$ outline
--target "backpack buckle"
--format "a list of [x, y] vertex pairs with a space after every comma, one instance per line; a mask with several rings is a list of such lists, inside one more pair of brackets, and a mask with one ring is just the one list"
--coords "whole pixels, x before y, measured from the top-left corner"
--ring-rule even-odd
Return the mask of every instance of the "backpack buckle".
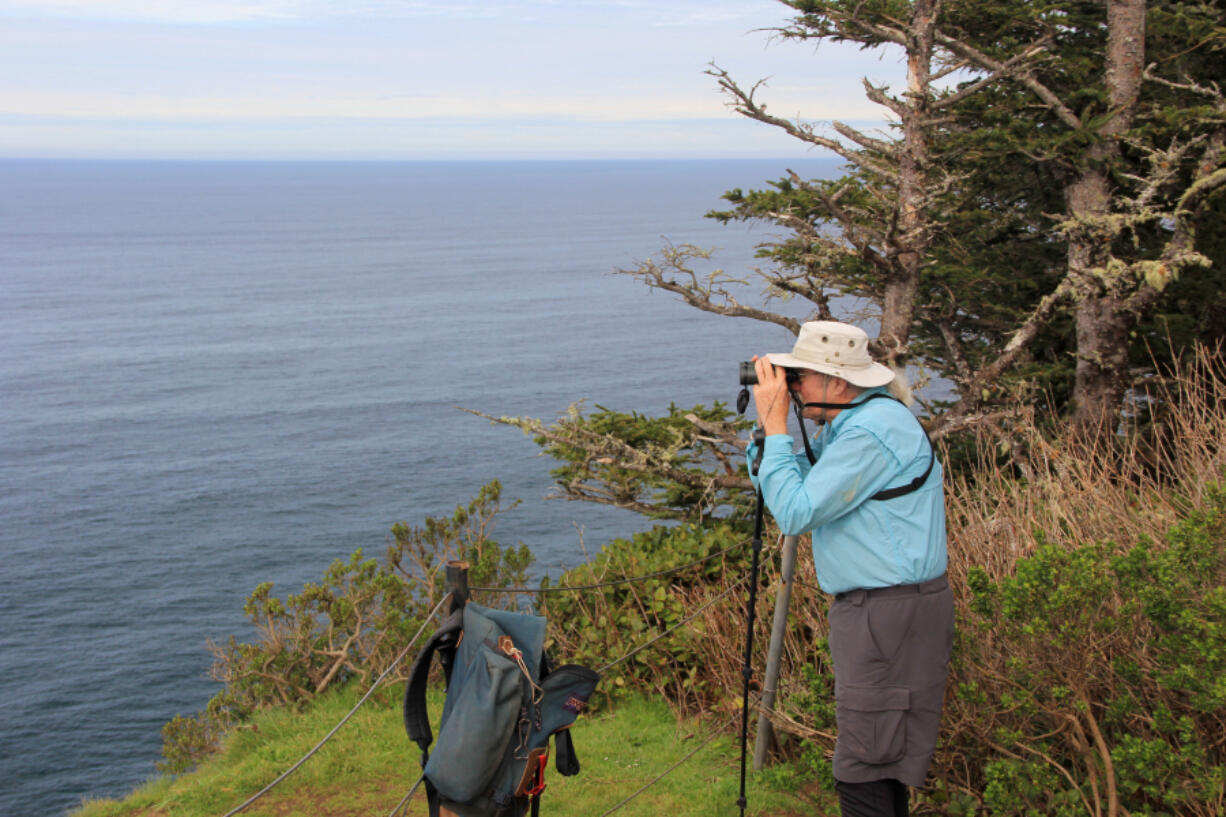
[[509, 636], [503, 635], [498, 638], [498, 648], [507, 656], [518, 661], [522, 655], [522, 651], [515, 647], [513, 640]]
[[530, 751], [516, 796], [531, 797], [539, 796], [546, 789], [545, 772], [548, 761], [548, 747], [541, 747]]

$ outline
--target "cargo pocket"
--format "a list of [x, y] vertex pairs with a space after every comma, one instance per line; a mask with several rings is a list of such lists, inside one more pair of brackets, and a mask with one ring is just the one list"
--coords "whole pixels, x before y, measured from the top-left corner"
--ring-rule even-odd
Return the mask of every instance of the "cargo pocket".
[[909, 689], [901, 687], [866, 687], [849, 685], [841, 688], [836, 694], [837, 721], [839, 749], [851, 759], [870, 765], [882, 765], [897, 762], [906, 755], [906, 720], [909, 707]]

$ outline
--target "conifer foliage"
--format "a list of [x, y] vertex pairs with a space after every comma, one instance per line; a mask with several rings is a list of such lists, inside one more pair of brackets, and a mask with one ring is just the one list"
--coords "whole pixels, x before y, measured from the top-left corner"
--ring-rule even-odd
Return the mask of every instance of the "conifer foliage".
[[[731, 208], [710, 213], [718, 219], [768, 221], [786, 230], [783, 239], [764, 244], [760, 254], [771, 263], [759, 272], [771, 296], [810, 303], [813, 319], [830, 317], [832, 299], [850, 295], [866, 303], [880, 328], [876, 353], [891, 365], [914, 364], [953, 381], [953, 401], [930, 404], [936, 437], [969, 424], [997, 421], [1002, 407], [1016, 400], [1053, 399], [1083, 425], [1108, 427], [1127, 409], [1140, 371], [1181, 354], [1191, 341], [1220, 339], [1224, 260], [1214, 225], [1226, 183], [1226, 98], [1222, 91], [1226, 23], [1220, 3], [1048, 2], [793, 0], [785, 3], [796, 15], [776, 32], [785, 41], [851, 43], [906, 62], [906, 88], [863, 86], [893, 124], [883, 132], [781, 117], [768, 110], [766, 84], [744, 86], [718, 66], [710, 69], [734, 111], [846, 160], [845, 174], [835, 179], [805, 179], [790, 171], [763, 190], [727, 192]], [[672, 249], [628, 272], [707, 311], [795, 326], [797, 320], [769, 307], [732, 300], [727, 288], [675, 263]]]

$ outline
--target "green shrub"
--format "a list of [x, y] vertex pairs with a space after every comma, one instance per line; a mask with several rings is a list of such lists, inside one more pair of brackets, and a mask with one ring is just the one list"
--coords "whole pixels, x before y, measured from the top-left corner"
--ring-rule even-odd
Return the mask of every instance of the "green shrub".
[[[539, 595], [539, 608], [550, 620], [549, 648], [573, 661], [596, 668], [606, 665], [679, 623], [705, 602], [748, 573], [751, 549], [744, 531], [733, 524], [721, 523], [706, 527], [696, 525], [658, 526], [627, 539], [616, 539], [605, 546], [591, 561], [566, 572], [558, 583], [562, 586], [589, 585], [664, 571], [699, 560], [706, 560], [673, 574], [579, 592], [549, 592]], [[671, 633], [663, 643], [644, 650], [611, 669], [598, 688], [607, 697], [616, 697], [621, 691], [644, 690], [659, 692], [680, 706], [708, 702], [723, 688], [708, 653], [713, 635], [709, 618], [701, 617]], [[730, 609], [739, 622], [739, 603], [744, 595], [734, 595], [714, 613], [728, 619]]]
[[967, 584], [974, 596], [961, 629], [951, 688], [952, 721], [960, 725], [945, 753], [978, 763], [963, 779], [968, 789], [981, 792], [983, 810], [992, 815], [1050, 815], [1093, 813], [1213, 814], [1226, 798], [1226, 538], [1226, 492], [1214, 488], [1207, 511], [1196, 513], [1172, 528], [1162, 544], [1146, 539], [1124, 550], [1108, 542], [1069, 548], [1040, 543], [1031, 554], [1018, 560], [1012, 574], [993, 582], [983, 570], [971, 570]]
[[572, 405], [567, 413], [550, 426], [532, 418], [490, 417], [494, 421], [520, 428], [562, 465], [552, 471], [557, 489], [568, 498], [619, 506], [652, 518], [702, 524], [714, 518], [743, 519], [751, 512], [753, 497], [744, 464], [743, 447], [735, 438], [751, 427], [750, 421], [735, 415], [721, 402], [709, 406], [698, 405], [686, 411], [671, 403], [665, 416], [652, 417], [633, 412], [620, 412], [597, 405], [595, 411], [586, 415], [581, 404]]
[[[249, 642], [232, 637], [222, 644], [210, 644], [214, 657], [213, 676], [224, 685], [202, 712], [190, 717], [178, 716], [163, 727], [163, 761], [157, 765], [162, 772], [184, 772], [217, 748], [222, 735], [260, 709], [271, 706], [299, 706], [332, 688], [352, 681], [367, 685], [392, 665], [443, 595], [444, 568], [449, 560], [469, 562], [469, 582], [475, 586], [504, 587], [523, 584], [533, 556], [524, 545], [503, 547], [489, 537], [496, 515], [502, 511], [500, 483], [494, 481], [484, 486], [467, 506], [459, 506], [451, 517], [427, 518], [421, 528], [399, 523], [392, 529], [393, 541], [382, 563], [356, 550], [348, 560], [336, 560], [321, 579], [282, 599], [274, 595], [272, 583], [258, 584], [243, 609], [257, 636]], [[409, 662], [400, 662], [389, 681], [406, 678]]]

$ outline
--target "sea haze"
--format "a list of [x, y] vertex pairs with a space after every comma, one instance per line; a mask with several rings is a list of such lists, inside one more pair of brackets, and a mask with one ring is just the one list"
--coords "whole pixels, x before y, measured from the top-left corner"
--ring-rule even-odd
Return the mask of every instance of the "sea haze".
[[587, 548], [646, 527], [637, 516], [596, 506], [545, 500], [553, 464], [523, 435], [456, 409], [553, 419], [574, 401], [648, 413], [735, 397], [737, 362], [754, 353], [787, 349], [791, 338], [779, 327], [703, 314], [612, 271], [654, 254], [667, 240], [721, 248], [717, 263], [740, 274], [753, 264], [753, 246], [771, 233], [701, 218], [725, 189], [759, 187], [790, 167], [807, 176], [829, 175], [831, 162], [813, 159], [794, 162], [250, 163], [0, 161], [0, 626], [0, 815], [60, 814], [87, 796], [120, 796], [153, 774], [163, 722], [201, 709], [218, 686], [208, 679], [207, 638], [250, 637], [241, 604], [258, 582], [274, 581], [279, 595], [294, 591], [358, 548], [380, 555], [393, 523], [449, 513], [493, 477], [524, 503], [501, 519], [496, 538], [530, 545], [544, 568], [575, 564]]

